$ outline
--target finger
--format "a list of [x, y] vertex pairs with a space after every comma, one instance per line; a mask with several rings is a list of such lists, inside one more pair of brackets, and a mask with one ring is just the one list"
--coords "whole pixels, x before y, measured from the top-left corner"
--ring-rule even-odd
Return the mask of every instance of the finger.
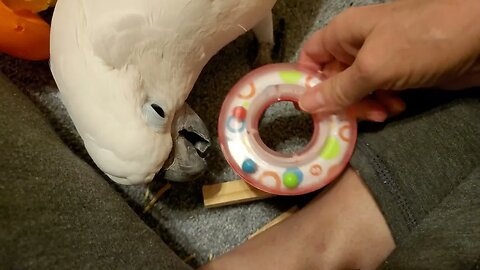
[[298, 63], [305, 68], [320, 70], [327, 64], [334, 62], [340, 62], [348, 65], [352, 64], [354, 60], [354, 56], [351, 55], [340, 46], [336, 37], [336, 34], [331, 34], [332, 31], [336, 31], [334, 26], [330, 25], [316, 32], [306, 41], [300, 54]]
[[323, 75], [327, 78], [328, 78], [332, 77], [348, 68], [348, 66], [338, 61], [334, 61], [327, 64], [325, 64], [322, 70]]
[[368, 95], [372, 91], [377, 88], [375, 83], [368, 77], [362, 76], [356, 64], [354, 64], [343, 71], [312, 88], [307, 90], [300, 99], [299, 105], [304, 110], [312, 113], [316, 112], [331, 113], [341, 110], [358, 102]]
[[331, 23], [321, 30], [314, 33], [305, 43], [300, 56], [299, 63], [304, 65], [320, 67], [329, 62], [335, 59], [349, 65], [353, 63], [355, 56], [365, 39], [373, 28], [381, 13], [377, 12], [380, 6], [373, 6], [350, 8], [340, 14], [333, 19]]
[[[336, 22], [340, 19], [335, 19], [325, 30], [326, 34], [324, 35], [329, 38], [324, 39], [324, 45], [327, 51], [332, 54], [336, 61], [340, 62], [348, 66], [349, 66], [354, 62], [356, 54], [352, 54], [350, 53], [352, 45], [348, 45], [348, 41], [342, 39], [342, 34], [338, 33], [338, 25], [347, 22]], [[344, 49], [349, 47], [349, 50]]]
[[351, 106], [350, 110], [358, 119], [363, 120], [367, 120], [375, 122], [381, 122], [385, 121], [388, 116], [388, 111], [383, 104], [371, 98], [367, 98]]
[[316, 32], [310, 37], [308, 38], [303, 47], [299, 57], [298, 64], [304, 67], [315, 71], [320, 70], [323, 65], [334, 60], [334, 56], [326, 50], [324, 44], [323, 45], [324, 40], [325, 30], [323, 29]]
[[374, 93], [374, 96], [377, 101], [381, 103], [388, 112], [390, 116], [395, 116], [401, 113], [405, 110], [406, 106], [405, 102], [392, 91], [383, 90], [379, 90]]

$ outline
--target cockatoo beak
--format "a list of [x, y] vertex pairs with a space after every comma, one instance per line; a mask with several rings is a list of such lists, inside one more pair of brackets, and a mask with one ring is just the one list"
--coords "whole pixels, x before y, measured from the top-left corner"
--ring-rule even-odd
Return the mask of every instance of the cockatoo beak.
[[189, 105], [185, 103], [183, 107], [178, 110], [172, 124], [172, 132], [173, 144], [172, 151], [169, 158], [165, 163], [163, 169], [165, 179], [172, 181], [181, 182], [194, 180], [203, 174], [207, 167], [207, 164], [204, 158], [206, 151], [210, 145], [210, 137], [206, 126], [199, 116], [193, 111]]

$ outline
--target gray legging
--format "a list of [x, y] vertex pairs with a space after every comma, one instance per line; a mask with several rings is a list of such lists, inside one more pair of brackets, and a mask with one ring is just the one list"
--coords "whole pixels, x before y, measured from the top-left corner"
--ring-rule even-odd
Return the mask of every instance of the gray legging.
[[369, 125], [361, 128], [355, 154], [351, 162], [352, 166], [357, 169], [369, 187], [386, 218], [398, 247], [384, 265], [384, 269], [470, 269], [479, 262], [480, 253], [480, 88], [460, 93], [421, 90], [405, 95], [409, 111], [402, 117], [383, 126]]
[[71, 152], [56, 135], [46, 120], [32, 103], [0, 73], [0, 148], [3, 152], [0, 156], [0, 269], [175, 269], [190, 269], [166, 245], [133, 211], [115, 190], [91, 167]]
[[[41, 114], [21, 92], [0, 75], [0, 192], [0, 268], [11, 269], [181, 269], [189, 269], [135, 213], [96, 171], [72, 153], [55, 134]], [[411, 114], [383, 126], [368, 124], [361, 126], [359, 140], [352, 164], [366, 181], [386, 217], [398, 247], [383, 265], [384, 269], [470, 269], [477, 263], [480, 253], [480, 172], [480, 102], [473, 92], [466, 92], [452, 101], [448, 94], [424, 92], [409, 103]]]

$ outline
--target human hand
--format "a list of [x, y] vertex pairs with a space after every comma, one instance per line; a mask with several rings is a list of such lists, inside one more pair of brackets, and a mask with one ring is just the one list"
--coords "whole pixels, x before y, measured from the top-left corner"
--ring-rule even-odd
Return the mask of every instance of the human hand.
[[[402, 100], [395, 96], [395, 91], [411, 88], [438, 86], [453, 89], [463, 88], [480, 84], [480, 1], [476, 0], [457, 1], [453, 0], [399, 0], [393, 3], [351, 8], [334, 18], [330, 24], [312, 35], [306, 42], [300, 55], [299, 64], [312, 70], [322, 70], [328, 79], [318, 86], [308, 90], [300, 100], [300, 107], [309, 112], [332, 113], [349, 107], [353, 108], [358, 117], [375, 121], [383, 121], [389, 115], [401, 113], [405, 106]], [[389, 91], [377, 91], [371, 95], [377, 89], [384, 89]]]

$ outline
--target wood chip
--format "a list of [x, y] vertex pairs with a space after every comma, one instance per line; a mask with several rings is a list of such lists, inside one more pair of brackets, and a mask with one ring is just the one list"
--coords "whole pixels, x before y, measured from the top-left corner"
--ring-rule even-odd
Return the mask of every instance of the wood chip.
[[208, 257], [208, 262], [212, 261], [214, 258], [214, 256], [211, 252]]
[[163, 194], [171, 188], [171, 184], [169, 183], [166, 184], [166, 185], [161, 188], [160, 189], [155, 195], [151, 201], [146, 205], [143, 211], [143, 213], [145, 213], [149, 211], [155, 204]]
[[183, 259], [183, 262], [187, 263], [188, 262], [195, 258], [195, 256], [197, 255], [193, 254], [191, 255], [190, 255]]
[[145, 191], [144, 195], [143, 202], [145, 202], [150, 198], [151, 194], [150, 188], [151, 182], [149, 184], [145, 185]]
[[296, 206], [294, 206], [285, 212], [281, 214], [271, 221], [258, 230], [254, 233], [247, 238], [250, 239], [265, 231], [270, 228], [279, 223], [285, 220], [299, 210], [300, 209]]
[[271, 197], [275, 195], [261, 191], [251, 186], [241, 179], [217, 184], [203, 186], [203, 190], [204, 204], [206, 208], [218, 207], [222, 206], [263, 199]]

